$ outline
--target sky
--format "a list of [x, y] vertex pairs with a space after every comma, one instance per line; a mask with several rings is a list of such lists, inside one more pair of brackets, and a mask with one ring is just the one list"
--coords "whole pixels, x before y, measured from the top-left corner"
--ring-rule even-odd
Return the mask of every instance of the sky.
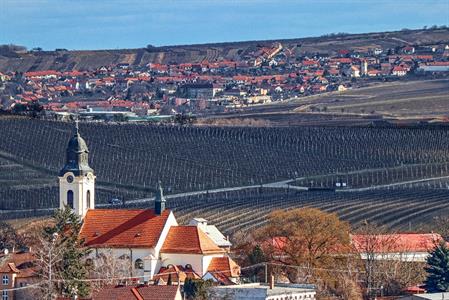
[[112, 49], [145, 47], [148, 43], [156, 46], [235, 41], [275, 39], [307, 37], [339, 32], [357, 33], [385, 31], [436, 25], [449, 25], [449, 0], [247, 0], [0, 0], [0, 44], [18, 44], [29, 48], [40, 47], [46, 50], [52, 50], [56, 48], [77, 49]]

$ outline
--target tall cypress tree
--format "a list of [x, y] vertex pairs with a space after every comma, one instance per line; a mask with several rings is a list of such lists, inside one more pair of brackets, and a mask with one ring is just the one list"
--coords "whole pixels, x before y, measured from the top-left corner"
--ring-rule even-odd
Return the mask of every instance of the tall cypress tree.
[[427, 266], [425, 269], [428, 274], [427, 278], [425, 282], [426, 290], [429, 292], [444, 292], [449, 291], [449, 250], [445, 242], [440, 242], [430, 254], [430, 255], [427, 259]]

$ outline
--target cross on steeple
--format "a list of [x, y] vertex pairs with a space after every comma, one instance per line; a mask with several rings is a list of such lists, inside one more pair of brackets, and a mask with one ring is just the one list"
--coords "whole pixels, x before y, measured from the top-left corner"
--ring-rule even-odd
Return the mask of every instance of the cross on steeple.
[[159, 180], [157, 184], [156, 190], [155, 205], [155, 212], [158, 216], [159, 215], [165, 210], [166, 202], [163, 192], [161, 181]]
[[79, 135], [79, 122], [78, 117], [75, 121], [75, 125], [76, 135]]

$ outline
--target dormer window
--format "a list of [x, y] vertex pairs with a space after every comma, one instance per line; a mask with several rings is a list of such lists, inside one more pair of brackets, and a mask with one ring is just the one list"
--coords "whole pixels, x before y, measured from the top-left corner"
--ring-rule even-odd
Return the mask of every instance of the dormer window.
[[136, 259], [135, 264], [135, 269], [144, 269], [144, 264], [142, 260], [143, 259]]

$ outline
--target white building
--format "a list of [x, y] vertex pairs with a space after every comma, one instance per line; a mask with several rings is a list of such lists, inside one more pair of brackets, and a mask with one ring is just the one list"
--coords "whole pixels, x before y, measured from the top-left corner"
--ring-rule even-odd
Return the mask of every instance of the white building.
[[208, 224], [206, 219], [202, 218], [193, 218], [189, 223], [189, 225], [196, 226], [198, 226], [203, 232], [207, 234], [208, 237], [212, 239], [215, 244], [221, 248], [228, 250], [229, 250], [232, 245], [232, 244], [227, 237], [226, 237], [220, 232], [216, 226]]
[[434, 233], [408, 233], [398, 234], [377, 234], [379, 235], [359, 234], [351, 235], [351, 243], [355, 251], [359, 254], [361, 258], [365, 260], [369, 258], [377, 260], [391, 260], [413, 262], [425, 262], [429, 254], [429, 252], [433, 250], [437, 244], [444, 240], [441, 235]]
[[221, 299], [237, 300], [241, 299], [252, 300], [280, 300], [278, 299], [287, 300], [285, 299], [294, 300], [314, 300], [316, 294], [314, 286], [291, 284], [277, 284], [273, 285], [267, 284], [254, 283], [252, 284], [245, 284], [230, 286], [220, 286], [212, 288], [208, 296], [208, 299], [216, 300]]
[[398, 300], [440, 300], [449, 299], [449, 292], [441, 292], [439, 293], [432, 293], [416, 294], [408, 296], [403, 296], [405, 297], [398, 298]]
[[217, 278], [222, 284], [230, 284], [236, 282], [241, 270], [235, 263], [222, 263], [231, 260], [224, 249], [215, 243], [214, 239], [218, 241], [222, 247], [229, 245], [216, 227], [203, 222], [187, 226], [180, 226], [172, 212], [165, 207], [166, 203], [160, 183], [158, 183], [154, 209], [95, 209], [95, 177], [93, 169], [88, 166], [88, 149], [86, 143], [81, 137], [77, 126], [74, 136], [70, 139], [67, 150], [66, 162], [59, 175], [60, 193], [60, 207], [69, 206], [81, 217], [83, 222], [79, 237], [85, 240], [85, 245], [93, 248], [91, 256], [108, 255], [112, 253], [115, 257], [128, 260], [132, 266], [134, 274], [146, 281], [153, 280], [160, 271], [174, 266], [189, 270], [194, 276], [200, 278], [207, 274], [229, 274], [224, 278]]

